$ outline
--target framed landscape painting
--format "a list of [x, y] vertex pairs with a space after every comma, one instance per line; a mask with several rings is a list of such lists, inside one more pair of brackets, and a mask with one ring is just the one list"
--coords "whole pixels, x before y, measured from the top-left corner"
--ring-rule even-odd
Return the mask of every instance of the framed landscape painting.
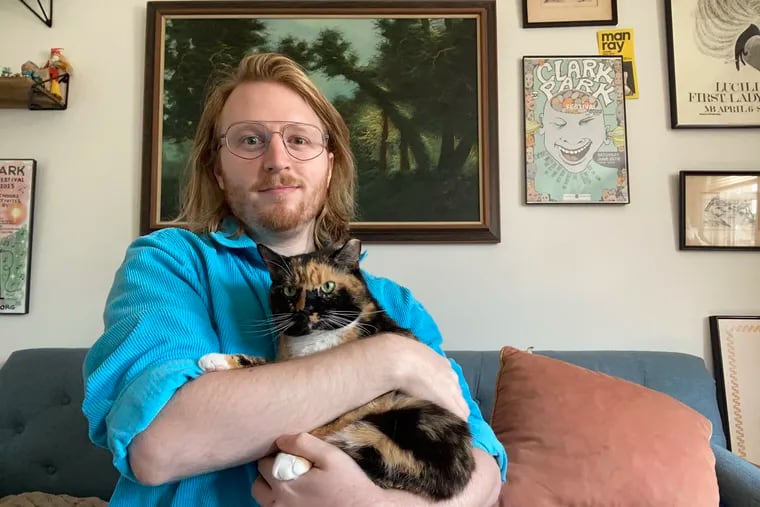
[[627, 139], [622, 60], [622, 56], [529, 56], [523, 58], [525, 167], [525, 198], [527, 204], [629, 204]]
[[352, 235], [364, 240], [398, 242], [473, 242], [492, 243], [500, 241], [498, 181], [495, 1], [440, 0], [436, 1], [369, 0], [365, 1], [148, 2], [147, 27], [141, 233], [183, 224], [178, 221], [181, 188], [186, 180], [186, 167], [205, 94], [218, 76], [236, 66], [242, 57], [253, 52], [280, 52], [299, 63], [346, 120], [358, 172], [357, 217], [351, 224]]
[[760, 3], [756, 0], [665, 0], [670, 96], [671, 128], [717, 128], [760, 127], [760, 30]]

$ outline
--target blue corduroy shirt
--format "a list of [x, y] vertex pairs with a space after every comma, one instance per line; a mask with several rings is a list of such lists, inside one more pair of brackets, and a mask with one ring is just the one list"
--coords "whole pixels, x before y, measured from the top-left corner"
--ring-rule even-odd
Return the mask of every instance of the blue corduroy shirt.
[[[114, 465], [121, 474], [109, 507], [190, 506], [226, 507], [259, 505], [250, 497], [250, 488], [257, 475], [256, 463], [252, 463], [153, 487], [143, 485], [136, 481], [128, 461], [129, 443], [147, 427], [178, 389], [202, 374], [197, 362], [200, 357], [211, 352], [244, 353], [271, 358], [275, 355], [275, 339], [269, 334], [255, 332], [270, 315], [268, 297], [271, 280], [253, 240], [246, 236], [232, 238], [227, 230], [201, 236], [181, 229], [169, 228], [139, 238], [130, 245], [109, 294], [104, 314], [104, 332], [89, 351], [83, 367], [85, 386], [84, 412], [88, 420], [91, 441], [112, 451]], [[408, 290], [388, 280], [365, 273], [370, 291], [391, 317], [438, 353], [443, 354], [441, 335], [433, 319]], [[470, 408], [469, 424], [473, 435], [473, 444], [496, 457], [505, 480], [507, 461], [506, 453], [472, 399], [460, 367], [451, 360]]]

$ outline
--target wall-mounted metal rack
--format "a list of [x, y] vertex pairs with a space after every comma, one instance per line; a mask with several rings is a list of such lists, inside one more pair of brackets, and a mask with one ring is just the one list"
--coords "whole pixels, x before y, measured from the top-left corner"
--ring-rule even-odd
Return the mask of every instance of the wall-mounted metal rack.
[[26, 0], [18, 0], [23, 4], [40, 20], [49, 27], [52, 27], [53, 19], [53, 0], [47, 0], [47, 10], [45, 7], [42, 0], [36, 0], [36, 7], [34, 7]]

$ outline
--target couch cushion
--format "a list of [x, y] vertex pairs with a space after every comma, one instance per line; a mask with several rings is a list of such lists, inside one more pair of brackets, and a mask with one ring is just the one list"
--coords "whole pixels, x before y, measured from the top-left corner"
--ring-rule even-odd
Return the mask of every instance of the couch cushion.
[[495, 405], [491, 422], [510, 459], [507, 480], [502, 492], [501, 505], [581, 506], [586, 505], [614, 505], [622, 507], [666, 505], [670, 507], [715, 507], [719, 501], [714, 456], [710, 447], [711, 423], [705, 417], [672, 397], [634, 383], [548, 357], [505, 347], [501, 352], [501, 363], [497, 381]]
[[462, 368], [464, 376], [473, 398], [478, 404], [484, 419], [488, 421], [490, 419], [494, 401], [496, 379], [499, 368], [499, 350], [489, 351], [446, 351], [447, 356], [454, 361]]
[[710, 420], [713, 426], [712, 444], [726, 447], [726, 441], [721, 418], [716, 399], [716, 385], [714, 377], [707, 371], [703, 358], [689, 354], [665, 351], [547, 351], [534, 352], [630, 381], [670, 395], [699, 412]]

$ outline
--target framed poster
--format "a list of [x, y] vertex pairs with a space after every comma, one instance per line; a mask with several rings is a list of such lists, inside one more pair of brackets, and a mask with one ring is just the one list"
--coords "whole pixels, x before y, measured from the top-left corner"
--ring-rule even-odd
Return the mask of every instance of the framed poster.
[[32, 159], [0, 159], [0, 314], [26, 314], [29, 310], [29, 288], [31, 260], [35, 181], [36, 177], [36, 161]]
[[681, 250], [697, 249], [706, 250], [760, 250], [760, 224], [758, 220], [758, 198], [760, 194], [760, 171], [679, 171], [679, 245]]
[[760, 3], [756, 0], [665, 0], [670, 96], [671, 128], [760, 127], [760, 29], [757, 24], [760, 14]]
[[525, 198], [527, 204], [629, 204], [626, 119], [622, 61], [622, 56], [527, 56], [523, 58], [524, 96], [525, 174]]
[[729, 449], [735, 454], [755, 464], [760, 466], [760, 396], [756, 388], [760, 383], [760, 370], [757, 366], [760, 362], [760, 316], [709, 316], [714, 373], [716, 381], [719, 406]]
[[523, 28], [532, 28], [566, 26], [618, 25], [617, 0], [523, 0]]
[[252, 52], [278, 52], [290, 56], [304, 68], [320, 90], [332, 101], [347, 123], [358, 173], [357, 202], [358, 217], [351, 224], [351, 234], [363, 240], [396, 242], [466, 242], [495, 243], [500, 240], [499, 213], [495, 0], [380, 0], [342, 1], [325, 2], [255, 1], [224, 2], [210, 1], [148, 2], [147, 20], [141, 232], [145, 233], [165, 227], [182, 227], [179, 217], [180, 193], [187, 178], [185, 171], [205, 94], [216, 75], [236, 66], [242, 57]]

